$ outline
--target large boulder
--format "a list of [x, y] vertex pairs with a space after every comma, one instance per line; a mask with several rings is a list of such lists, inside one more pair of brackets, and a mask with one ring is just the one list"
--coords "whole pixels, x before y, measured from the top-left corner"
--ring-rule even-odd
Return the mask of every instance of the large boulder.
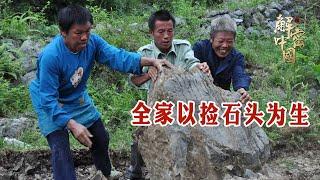
[[[260, 127], [252, 125], [248, 127], [225, 127], [221, 119], [219, 119], [220, 125], [216, 127], [202, 127], [197, 124], [195, 127], [188, 126], [182, 127], [176, 123], [163, 127], [159, 125], [154, 125], [140, 128], [137, 133], [138, 137], [139, 148], [148, 170], [151, 179], [209, 179], [207, 180], [221, 179], [227, 174], [244, 175], [246, 169], [258, 170], [270, 156], [270, 146], [268, 138], [265, 133]], [[191, 100], [195, 102], [197, 108], [201, 101], [213, 101], [221, 108], [221, 102], [235, 102], [240, 98], [239, 94], [221, 89], [212, 83], [212, 78], [197, 70], [190, 72], [185, 72], [175, 69], [172, 70], [164, 69], [158, 78], [148, 97], [148, 104], [151, 108], [155, 102], [163, 100], [170, 101], [176, 104], [178, 100], [185, 102]], [[176, 117], [176, 113], [171, 117]], [[199, 113], [196, 110], [195, 114]]]

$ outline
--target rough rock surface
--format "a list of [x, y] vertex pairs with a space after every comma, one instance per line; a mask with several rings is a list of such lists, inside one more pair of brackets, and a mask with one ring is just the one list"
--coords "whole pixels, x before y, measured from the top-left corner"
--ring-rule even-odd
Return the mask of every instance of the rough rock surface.
[[16, 138], [20, 136], [22, 132], [28, 129], [33, 127], [34, 123], [34, 121], [25, 117], [22, 117], [14, 119], [4, 118], [0, 118], [0, 137], [3, 137]]
[[[202, 127], [197, 124], [195, 127], [188, 126], [182, 127], [176, 123], [168, 126], [162, 127], [158, 125], [152, 125], [148, 127], [141, 128], [139, 132], [139, 148], [148, 170], [151, 179], [221, 179], [227, 174], [243, 176], [247, 169], [258, 170], [270, 156], [270, 146], [269, 141], [264, 131], [259, 126], [239, 127], [225, 127], [222, 120], [219, 119], [220, 125], [216, 127]], [[204, 74], [198, 70], [191, 72], [185, 72], [178, 70], [171, 70], [165, 69], [159, 76], [154, 86], [156, 90], [152, 90], [148, 98], [148, 104], [150, 107], [157, 101], [165, 100], [175, 103], [179, 100], [185, 102], [191, 100], [196, 103], [196, 109], [201, 101], [212, 101], [221, 108], [221, 102], [236, 102], [239, 98], [239, 94], [224, 90], [212, 84], [212, 78]], [[172, 117], [176, 117], [175, 112]], [[195, 114], [199, 113], [196, 110]]]

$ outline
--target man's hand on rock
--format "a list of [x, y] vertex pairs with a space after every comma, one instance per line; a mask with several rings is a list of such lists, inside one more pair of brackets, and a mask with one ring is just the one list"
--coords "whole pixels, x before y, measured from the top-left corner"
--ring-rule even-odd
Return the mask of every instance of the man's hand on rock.
[[172, 68], [173, 66], [170, 62], [165, 59], [156, 59], [153, 64], [154, 68], [155, 66], [159, 73], [160, 72], [162, 71], [162, 66], [167, 66], [168, 68]]
[[206, 62], [201, 63], [197, 64], [197, 67], [203, 72], [208, 75], [210, 75], [211, 71], [210, 73], [210, 69]]
[[153, 66], [150, 66], [148, 72], [149, 77], [151, 78], [154, 83], [156, 81], [158, 72], [161, 72], [162, 70], [162, 66], [167, 66], [169, 68], [173, 68], [173, 65], [168, 61], [164, 59], [156, 59], [153, 64]]
[[153, 82], [155, 82], [157, 78], [157, 74], [158, 70], [154, 67], [153, 66], [149, 68], [148, 73], [149, 77], [151, 78]]
[[240, 100], [242, 104], [244, 104], [249, 101], [251, 100], [251, 96], [249, 94], [244, 88], [241, 88], [236, 91], [239, 92], [241, 95]]

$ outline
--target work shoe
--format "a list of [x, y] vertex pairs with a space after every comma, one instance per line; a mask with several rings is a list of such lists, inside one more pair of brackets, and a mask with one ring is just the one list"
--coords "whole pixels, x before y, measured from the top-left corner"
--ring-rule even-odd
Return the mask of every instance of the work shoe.
[[120, 178], [123, 174], [123, 173], [114, 169], [115, 170], [112, 170], [110, 174], [107, 178], [107, 180], [116, 180]]
[[104, 176], [100, 170], [95, 173], [97, 174], [92, 175], [94, 176], [88, 179], [93, 180], [116, 180], [120, 178], [123, 174], [122, 172], [116, 170], [112, 170], [109, 176], [107, 177]]
[[133, 167], [130, 165], [128, 169], [127, 169], [125, 174], [125, 178], [131, 180], [139, 180], [143, 179], [142, 174], [142, 172], [138, 173], [137, 172], [133, 172]]

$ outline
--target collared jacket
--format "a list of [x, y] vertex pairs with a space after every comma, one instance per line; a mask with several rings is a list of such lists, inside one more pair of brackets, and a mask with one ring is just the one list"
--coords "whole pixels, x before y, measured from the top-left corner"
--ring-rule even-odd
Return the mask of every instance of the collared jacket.
[[202, 62], [206, 62], [210, 68], [211, 74], [214, 80], [214, 84], [226, 90], [230, 90], [231, 82], [235, 91], [241, 88], [248, 90], [251, 82], [251, 78], [246, 74], [245, 69], [245, 63], [244, 56], [238, 51], [234, 47], [231, 51], [229, 55], [222, 59], [219, 59], [215, 53], [212, 47], [210, 40], [202, 40], [195, 43], [193, 47], [195, 57], [199, 59]]
[[141, 74], [141, 56], [137, 53], [128, 52], [110, 45], [99, 36], [95, 34], [91, 34], [86, 48], [77, 53], [72, 53], [65, 44], [62, 36], [58, 35], [43, 49], [38, 58], [37, 63], [37, 75], [36, 79], [32, 81], [29, 88], [32, 102], [35, 110], [38, 115], [39, 126], [42, 134], [46, 136], [55, 130], [64, 129], [71, 118], [87, 127], [91, 126], [94, 122], [101, 117], [87, 91], [87, 82], [95, 60], [99, 63], [104, 64], [115, 70], [137, 74]]
[[[200, 61], [194, 56], [194, 53], [191, 47], [191, 44], [186, 40], [173, 39], [171, 48], [168, 53], [163, 53], [158, 49], [153, 41], [149, 44], [146, 45], [139, 48], [137, 52], [141, 54], [141, 56], [146, 57], [158, 59], [165, 59], [167, 60], [176, 67], [187, 70], [189, 70], [196, 66]], [[142, 89], [150, 90], [148, 89], [150, 89], [152, 85], [151, 80], [149, 80], [137, 88]], [[149, 69], [145, 66], [142, 71], [146, 73]], [[131, 76], [130, 74], [129, 79], [130, 84], [136, 87], [131, 81], [132, 74]]]

